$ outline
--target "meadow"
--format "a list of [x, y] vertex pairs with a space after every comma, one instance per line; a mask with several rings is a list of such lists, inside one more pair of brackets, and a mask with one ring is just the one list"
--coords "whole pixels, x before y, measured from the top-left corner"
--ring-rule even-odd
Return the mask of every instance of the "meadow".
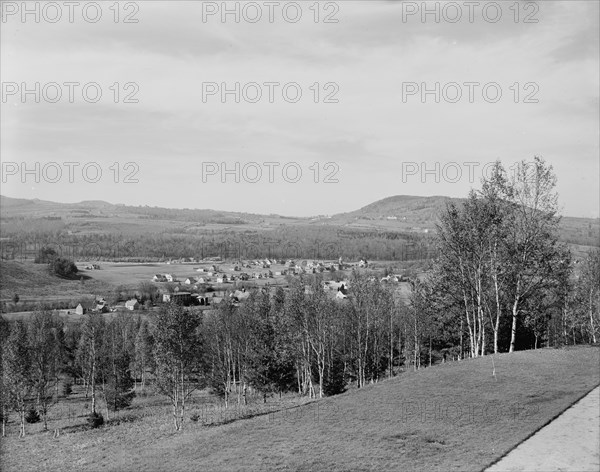
[[362, 470], [482, 470], [546, 424], [600, 383], [600, 350], [597, 345], [516, 352], [447, 363], [404, 373], [397, 377], [331, 397], [309, 402], [290, 397], [272, 399], [263, 405], [258, 399], [242, 410], [233, 405], [228, 409], [211, 404], [207, 391], [200, 392], [195, 396], [182, 432], [174, 433], [166, 400], [152, 395], [136, 398], [131, 406], [99, 429], [89, 430], [85, 424], [86, 402], [81, 388], [50, 412], [49, 429], [60, 428], [61, 434], [55, 439], [52, 431], [44, 432], [41, 424], [28, 425], [25, 439], [17, 439], [14, 414], [1, 447], [2, 470], [121, 471], [152, 470], [296, 470], [300, 471], [331, 470], [357, 471]]

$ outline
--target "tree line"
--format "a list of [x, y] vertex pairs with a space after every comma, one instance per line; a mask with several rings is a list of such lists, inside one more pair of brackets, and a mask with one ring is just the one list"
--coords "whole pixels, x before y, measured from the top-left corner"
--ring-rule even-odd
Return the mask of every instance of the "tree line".
[[106, 234], [71, 235], [66, 227], [59, 231], [21, 231], [20, 226], [2, 228], [2, 238], [9, 238], [1, 243], [1, 257], [6, 260], [36, 259], [42, 263], [50, 251], [62, 258], [78, 261], [100, 260], [135, 262], [151, 262], [182, 258], [194, 258], [198, 260], [210, 257], [220, 257], [224, 259], [262, 259], [266, 258], [287, 259], [337, 259], [341, 256], [351, 260], [366, 259], [407, 261], [426, 259], [435, 256], [430, 234], [389, 231], [340, 230], [335, 227], [322, 227], [316, 228], [308, 226], [279, 228], [268, 232], [250, 230], [243, 232], [231, 230], [188, 232], [175, 228], [170, 228], [160, 233], [148, 232], [124, 235], [117, 232]]

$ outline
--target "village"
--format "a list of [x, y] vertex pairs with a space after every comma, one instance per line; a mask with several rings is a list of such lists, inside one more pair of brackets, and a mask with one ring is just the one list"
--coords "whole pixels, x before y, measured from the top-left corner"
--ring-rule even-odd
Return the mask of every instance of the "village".
[[[200, 260], [189, 258], [172, 259], [162, 264], [168, 271], [154, 273], [150, 279], [142, 283], [150, 282], [156, 291], [154, 297], [149, 298], [139, 290], [134, 290], [130, 299], [110, 304], [105, 295], [96, 295], [93, 304], [86, 306], [80, 302], [74, 309], [57, 310], [62, 315], [82, 315], [89, 312], [101, 313], [157, 310], [163, 304], [172, 302], [187, 307], [196, 307], [201, 310], [213, 309], [226, 298], [237, 306], [249, 297], [253, 288], [274, 291], [278, 286], [287, 289], [292, 278], [303, 278], [307, 281], [310, 276], [321, 274], [324, 292], [330, 297], [342, 301], [348, 298], [349, 280], [352, 270], [367, 271], [370, 275], [371, 280], [378, 280], [383, 284], [393, 283], [403, 292], [408, 290], [408, 275], [389, 274], [380, 277], [365, 258], [352, 263], [343, 261], [341, 257], [336, 261], [285, 260], [267, 259], [225, 261], [217, 257]], [[85, 271], [104, 271], [100, 264], [86, 264], [82, 266]], [[306, 283], [305, 290], [311, 290], [310, 284]], [[187, 275], [175, 275], [183, 272]]]

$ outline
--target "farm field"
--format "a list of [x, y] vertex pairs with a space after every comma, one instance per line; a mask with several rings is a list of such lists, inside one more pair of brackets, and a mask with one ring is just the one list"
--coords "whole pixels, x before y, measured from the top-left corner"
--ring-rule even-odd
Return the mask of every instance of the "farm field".
[[[30, 261], [23, 262], [19, 261], [3, 260], [0, 272], [0, 297], [3, 301], [10, 300], [14, 293], [18, 293], [22, 301], [65, 300], [110, 290], [111, 286], [91, 276], [90, 271], [84, 271], [75, 279], [65, 279], [49, 275], [46, 264], [36, 264]], [[84, 276], [84, 284], [80, 280], [80, 276]]]
[[[141, 282], [150, 282], [154, 274], [161, 274], [168, 273], [173, 275], [179, 281], [183, 283], [185, 279], [192, 276], [195, 277], [206, 275], [195, 270], [198, 268], [207, 268], [213, 263], [192, 263], [178, 264], [156, 263], [133, 263], [101, 262], [101, 270], [87, 271], [83, 271], [95, 279], [113, 285], [123, 285], [135, 287]], [[268, 273], [267, 269], [252, 268], [237, 272], [230, 270], [234, 265], [230, 262], [216, 262], [214, 264], [221, 268], [220, 273], [224, 273], [228, 275], [238, 275], [242, 272], [250, 273], [255, 272]], [[284, 265], [273, 265], [270, 269], [274, 272], [283, 269]], [[86, 265], [85, 263], [79, 263], [82, 267]], [[258, 282], [255, 278], [250, 280]], [[276, 279], [269, 280], [273, 283]], [[283, 277], [277, 278], [283, 280]]]
[[[185, 423], [183, 433], [173, 433], [166, 402], [158, 398], [135, 399], [131, 408], [124, 413], [131, 420], [107, 425], [97, 430], [86, 430], [83, 415], [66, 424], [60, 420], [50, 421], [49, 428], [63, 427], [61, 435], [54, 439], [51, 432], [42, 432], [39, 424], [27, 426], [29, 434], [22, 440], [17, 439], [15, 423], [10, 424], [7, 438], [2, 443], [2, 464], [5, 471], [38, 470], [109, 470], [122, 471], [145, 470], [357, 470], [482, 470], [543, 426], [600, 383], [600, 348], [587, 346], [559, 349], [541, 349], [494, 356], [496, 375], [492, 377], [492, 356], [442, 364], [402, 374], [392, 379], [286, 410], [231, 422], [218, 426], [206, 426], [203, 421]], [[139, 408], [152, 404], [157, 414], [152, 416], [139, 415]], [[67, 401], [80, 410], [85, 401], [79, 393]]]

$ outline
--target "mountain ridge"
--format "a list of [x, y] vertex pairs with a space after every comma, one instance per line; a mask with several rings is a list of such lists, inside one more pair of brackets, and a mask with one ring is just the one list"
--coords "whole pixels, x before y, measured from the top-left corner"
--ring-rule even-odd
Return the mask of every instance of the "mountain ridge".
[[[408, 210], [412, 212], [424, 210], [428, 213], [432, 210], [441, 210], [447, 202], [461, 203], [466, 199], [439, 195], [429, 196], [403, 195], [394, 195], [377, 200], [352, 211], [336, 213], [328, 216], [318, 215], [302, 217], [274, 214], [265, 214], [241, 212], [204, 208], [175, 208], [152, 206], [130, 205], [119, 203], [115, 204], [100, 200], [86, 200], [70, 203], [47, 200], [16, 198], [0, 195], [0, 209], [3, 213], [3, 217], [10, 216], [5, 213], [18, 209], [35, 209], [41, 213], [74, 210], [81, 208], [133, 212], [142, 210], [150, 210], [180, 212], [201, 212], [214, 215], [227, 216], [241, 216], [241, 215], [267, 218], [272, 217], [299, 220], [365, 218], [388, 217], [401, 216], [397, 214]], [[566, 216], [562, 218], [599, 222], [600, 218], [593, 218]], [[38, 216], [56, 216], [42, 214]]]

